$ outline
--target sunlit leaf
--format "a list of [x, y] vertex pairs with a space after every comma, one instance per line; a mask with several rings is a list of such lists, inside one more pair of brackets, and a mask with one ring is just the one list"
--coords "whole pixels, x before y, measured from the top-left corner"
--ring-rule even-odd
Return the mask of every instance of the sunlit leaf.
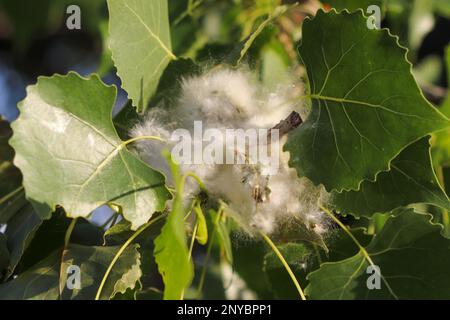
[[450, 121], [425, 100], [411, 73], [411, 64], [405, 59], [406, 49], [399, 46], [397, 39], [386, 30], [372, 30], [367, 28], [366, 20], [360, 12], [352, 13], [343, 12], [338, 14], [334, 10], [327, 14], [320, 10], [315, 18], [304, 23], [302, 44], [299, 49], [302, 60], [307, 70], [309, 82], [309, 95], [313, 104], [311, 113], [304, 123], [293, 131], [285, 148], [291, 153], [290, 164], [297, 169], [299, 175], [307, 177], [317, 184], [321, 183], [329, 190], [357, 190], [363, 180], [374, 180], [377, 172], [389, 170], [389, 163], [403, 148], [431, 132], [449, 127]]
[[157, 87], [159, 79], [168, 63], [176, 58], [171, 50], [170, 32], [168, 14], [167, 0], [107, 0], [110, 18], [109, 23], [109, 43], [112, 54], [112, 58], [117, 69], [118, 74], [122, 81], [123, 88], [127, 91], [129, 98], [133, 101], [133, 105], [140, 111], [145, 110], [148, 102]]
[[25, 100], [20, 103], [20, 115], [13, 125], [14, 135], [10, 142], [16, 152], [15, 163], [21, 170], [24, 176], [23, 183], [28, 197], [41, 206], [36, 209], [43, 219], [48, 218], [57, 205], [63, 206], [69, 217], [86, 217], [95, 209], [105, 204], [113, 204], [121, 207], [125, 218], [131, 222], [133, 230], [147, 222], [154, 212], [162, 210], [169, 195], [164, 185], [164, 176], [153, 170], [127, 150], [126, 145], [118, 136], [111, 119], [111, 113], [116, 94], [116, 88], [107, 86], [96, 76], [85, 79], [74, 73], [70, 73], [66, 76], [40, 77], [37, 84], [28, 88]]

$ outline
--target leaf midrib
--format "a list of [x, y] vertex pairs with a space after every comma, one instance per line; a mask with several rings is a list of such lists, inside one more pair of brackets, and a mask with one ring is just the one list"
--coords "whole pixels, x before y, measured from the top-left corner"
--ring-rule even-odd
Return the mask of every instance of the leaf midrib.
[[175, 60], [176, 60], [176, 56], [167, 47], [162, 41], [159, 36], [157, 36], [145, 22], [137, 12], [126, 3], [128, 2], [124, 2], [124, 6], [131, 12], [144, 27], [147, 30], [151, 37], [155, 39], [155, 40], [159, 45], [166, 53], [166, 54], [170, 59]]

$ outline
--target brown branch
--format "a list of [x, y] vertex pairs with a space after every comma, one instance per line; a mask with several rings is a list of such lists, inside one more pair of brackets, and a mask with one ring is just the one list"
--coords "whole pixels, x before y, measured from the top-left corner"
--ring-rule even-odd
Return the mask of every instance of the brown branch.
[[293, 111], [286, 119], [282, 120], [276, 125], [271, 129], [269, 131], [269, 137], [271, 134], [271, 130], [276, 129], [280, 130], [279, 131], [279, 137], [281, 137], [293, 130], [302, 124], [302, 120], [300, 114], [295, 111]]

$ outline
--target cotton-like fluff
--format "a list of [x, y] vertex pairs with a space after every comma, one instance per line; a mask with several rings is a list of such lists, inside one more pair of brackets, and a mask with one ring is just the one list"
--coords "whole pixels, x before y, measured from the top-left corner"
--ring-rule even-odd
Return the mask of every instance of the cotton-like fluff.
[[[175, 127], [174, 123], [170, 123], [168, 120], [168, 113], [162, 108], [154, 108], [145, 115], [144, 119], [135, 125], [130, 132], [130, 135], [135, 138], [137, 137], [152, 136], [158, 137], [166, 141], [170, 141], [171, 132]], [[135, 145], [141, 158], [153, 168], [163, 173], [166, 177], [169, 184], [173, 183], [172, 178], [167, 161], [162, 155], [163, 149], [168, 148], [167, 144], [157, 140], [146, 139], [138, 141]]]
[[[306, 111], [299, 98], [302, 93], [300, 87], [293, 84], [280, 86], [271, 92], [256, 82], [253, 74], [247, 70], [234, 70], [219, 66], [197, 77], [183, 79], [177, 105], [168, 107], [169, 113], [160, 107], [152, 109], [141, 123], [135, 126], [131, 132], [132, 137], [156, 135], [169, 141], [169, 146], [174, 142], [170, 140], [171, 131], [178, 128], [187, 129], [193, 135], [194, 121], [202, 121], [203, 129], [214, 128], [223, 132], [227, 128], [260, 128], [271, 129], [295, 110], [304, 115]], [[287, 137], [283, 137], [276, 146], [280, 151], [279, 168], [276, 175], [266, 175], [267, 164], [260, 163], [239, 165], [213, 164], [180, 164], [181, 173], [193, 172], [205, 183], [209, 196], [226, 203], [228, 212], [241, 223], [247, 232], [255, 234], [260, 231], [269, 234], [277, 231], [278, 226], [283, 225], [293, 219], [303, 224], [309, 229], [321, 235], [327, 230], [328, 220], [318, 207], [318, 201], [326, 202], [327, 194], [321, 187], [316, 187], [307, 178], [299, 178], [295, 170], [288, 166], [289, 153], [281, 151]], [[140, 141], [136, 146], [143, 159], [153, 167], [160, 170], [169, 177], [168, 184], [172, 183], [166, 160], [160, 154], [165, 145], [158, 141]], [[186, 205], [200, 191], [196, 181], [188, 179], [185, 189]], [[242, 155], [246, 151], [235, 148], [235, 152]]]
[[252, 224], [257, 228], [262, 230], [267, 233], [271, 233], [276, 230], [277, 225], [284, 223], [293, 218], [305, 224], [307, 228], [312, 230], [321, 236], [327, 228], [328, 220], [318, 207], [319, 202], [325, 203], [328, 197], [323, 188], [315, 186], [312, 182], [305, 178], [299, 178], [295, 170], [288, 165], [289, 157], [289, 153], [280, 151], [280, 165], [278, 173], [275, 175], [267, 176], [267, 182], [265, 187], [268, 191], [267, 200], [260, 203], [253, 217]]
[[[300, 112], [300, 114], [304, 113], [300, 99], [298, 98], [302, 93], [301, 89], [298, 85], [292, 84], [287, 85], [280, 85], [272, 92], [265, 92], [264, 97], [264, 101], [260, 104], [258, 112], [253, 113], [248, 120], [248, 126], [254, 128], [272, 128], [281, 120], [285, 119], [292, 111]], [[263, 89], [259, 91], [264, 91]]]
[[181, 88], [182, 88], [176, 112], [179, 116], [181, 126], [185, 128], [191, 128], [194, 122], [200, 120], [204, 122], [205, 127], [218, 128], [222, 127], [231, 128], [243, 128], [250, 117], [259, 111], [259, 104], [257, 100], [258, 87], [253, 82], [251, 73], [248, 71], [234, 71], [230, 69], [222, 67], [217, 68], [207, 72], [202, 76], [183, 79]]

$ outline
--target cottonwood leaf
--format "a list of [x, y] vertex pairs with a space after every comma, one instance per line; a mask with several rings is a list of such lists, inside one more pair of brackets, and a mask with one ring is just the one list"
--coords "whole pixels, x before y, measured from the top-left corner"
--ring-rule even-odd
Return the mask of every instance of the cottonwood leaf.
[[0, 224], [5, 224], [12, 218], [13, 218], [16, 213], [27, 204], [27, 201], [25, 195], [24, 189], [19, 186], [16, 190], [6, 195], [2, 198], [2, 202], [0, 204]]
[[61, 264], [60, 256], [60, 252], [55, 252], [43, 260], [42, 260], [34, 266], [23, 273], [13, 280], [0, 285], [0, 296], [2, 300], [23, 300], [27, 299], [32, 300], [57, 300], [59, 296], [58, 280], [59, 274], [58, 266]]
[[0, 198], [2, 198], [8, 194], [12, 192], [20, 186], [21, 182], [21, 175], [19, 170], [12, 163], [14, 155], [14, 150], [8, 143], [12, 133], [9, 123], [4, 119], [0, 116]]
[[164, 299], [169, 300], [178, 300], [182, 298], [184, 291], [190, 284], [193, 278], [193, 265], [189, 255], [186, 239], [186, 234], [184, 222], [183, 193], [183, 187], [178, 166], [168, 156], [168, 160], [175, 182], [176, 192], [171, 211], [168, 215], [166, 222], [162, 229], [160, 234], [154, 241], [154, 254], [157, 265], [164, 282]]
[[[43, 300], [70, 299], [94, 299], [101, 280], [112, 259], [120, 247], [91, 247], [71, 244], [65, 252], [62, 259], [60, 250], [56, 250], [48, 256], [13, 280], [0, 285], [0, 296], [6, 300], [20, 300], [24, 299]], [[123, 253], [113, 268], [103, 289], [101, 299], [110, 299], [119, 293], [123, 293], [129, 288], [133, 288], [140, 277], [140, 255], [137, 249], [139, 245], [130, 245]], [[81, 272], [80, 279], [80, 289], [68, 289], [66, 285], [68, 275], [67, 271], [69, 266], [78, 266]], [[60, 295], [60, 280], [63, 286], [62, 295]]]
[[[273, 292], [280, 299], [298, 299], [298, 292], [285, 268], [282, 264], [277, 256], [274, 252], [269, 252], [264, 257], [263, 269], [266, 274]], [[279, 250], [295, 274], [301, 286], [305, 284], [304, 280], [306, 275], [305, 271], [308, 264], [312, 264], [310, 262], [311, 250], [313, 249], [305, 243], [289, 243], [278, 246]]]
[[176, 59], [171, 49], [170, 31], [167, 0], [108, 0], [109, 16], [109, 44], [112, 54], [112, 58], [117, 69], [118, 74], [122, 81], [122, 86], [127, 92], [129, 97], [140, 112], [145, 110], [148, 102], [157, 87], [159, 79], [169, 62]]
[[125, 220], [121, 221], [105, 231], [103, 238], [104, 242], [104, 244], [113, 245], [117, 245], [125, 243], [128, 239], [132, 236], [133, 232], [131, 229], [131, 226], [129, 222]]
[[2, 280], [4, 276], [5, 271], [7, 268], [9, 264], [9, 252], [7, 247], [6, 238], [4, 234], [0, 233], [0, 280]]
[[369, 6], [374, 5], [378, 6], [381, 8], [385, 1], [381, 0], [326, 0], [322, 2], [327, 6], [337, 9], [338, 11], [343, 10], [345, 10], [354, 11], [358, 9], [362, 9], [365, 11]]
[[424, 138], [404, 149], [390, 164], [391, 170], [387, 172], [381, 172], [377, 177], [376, 182], [364, 181], [361, 185], [360, 190], [338, 193], [333, 191], [331, 201], [337, 210], [341, 212], [350, 213], [355, 216], [363, 216], [370, 217], [375, 213], [381, 213], [388, 212], [402, 206], [406, 206], [411, 204], [424, 203], [439, 206], [450, 211], [450, 201], [438, 182], [431, 163], [429, 138]]
[[290, 165], [296, 168], [300, 176], [306, 176], [316, 184], [323, 184], [328, 191], [357, 190], [362, 180], [374, 180], [378, 172], [388, 170], [390, 161], [406, 146], [432, 132], [449, 127], [449, 120], [425, 100], [411, 73], [411, 64], [405, 59], [407, 50], [398, 44], [398, 39], [390, 34], [388, 30], [369, 30], [366, 25], [366, 19], [361, 12], [352, 13], [344, 12], [338, 13], [334, 10], [328, 13], [319, 10], [314, 19], [308, 20], [303, 24], [303, 37], [299, 52], [307, 71], [309, 82], [309, 96], [312, 101], [312, 111], [304, 123], [291, 133], [285, 149], [291, 153]]
[[[68, 248], [64, 253], [64, 262], [62, 266], [62, 283], [66, 283], [67, 279], [67, 268], [73, 265], [80, 267], [81, 275], [81, 288], [70, 290], [66, 287], [62, 294], [62, 299], [94, 299], [101, 281], [107, 269], [120, 247], [121, 246], [109, 247], [103, 247], [95, 246], [91, 247], [72, 244]], [[138, 250], [139, 245], [133, 244], [126, 249], [115, 264], [108, 277], [99, 299], [110, 299], [119, 293], [125, 293], [128, 288], [133, 289], [143, 273], [140, 268], [141, 256]]]
[[194, 209], [196, 216], [197, 229], [196, 238], [199, 244], [204, 245], [208, 242], [208, 231], [206, 218], [200, 205], [199, 204], [194, 207]]
[[[8, 224], [5, 234], [8, 239], [8, 247], [11, 253], [11, 258], [9, 272], [8, 276], [21, 274], [23, 272], [33, 266], [56, 250], [63, 248], [66, 234], [72, 219], [66, 217], [63, 210], [58, 210], [52, 214], [52, 218], [43, 222], [33, 208], [31, 204], [28, 204], [13, 217]], [[101, 229], [84, 219], [79, 218], [73, 228], [69, 242], [89, 246], [101, 245], [103, 233]]]
[[223, 254], [227, 261], [231, 264], [233, 263], [233, 253], [231, 241], [230, 236], [230, 229], [227, 223], [227, 218], [223, 216], [219, 216], [219, 213], [211, 209], [209, 211], [213, 224], [214, 231], [217, 235], [217, 240]]
[[0, 116], [0, 224], [6, 223], [18, 210], [26, 204], [25, 196], [22, 188], [21, 187], [22, 177], [18, 168], [13, 165], [14, 149], [7, 143], [13, 133], [8, 122]]
[[[232, 271], [238, 275], [245, 283], [243, 290], [249, 291], [247, 289], [252, 290], [249, 292], [255, 292], [260, 299], [273, 299], [273, 293], [271, 290], [269, 280], [263, 269], [264, 262], [264, 258], [267, 253], [268, 248], [266, 243], [262, 241], [249, 241], [238, 236], [233, 238], [232, 246], [233, 254]], [[226, 284], [224, 284], [225, 288], [226, 290]]]
[[[165, 221], [161, 221], [155, 222], [151, 228], [148, 228], [141, 233], [139, 237], [135, 242], [140, 246], [139, 251], [141, 255], [141, 265], [142, 275], [139, 281], [139, 285], [133, 290], [132, 295], [130, 291], [124, 296], [120, 295], [114, 298], [126, 298], [125, 296], [134, 296], [137, 300], [141, 292], [147, 288], [159, 287], [161, 283], [161, 279], [158, 273], [158, 268], [154, 260], [153, 252], [154, 248], [154, 244], [153, 240], [157, 237]], [[130, 225], [127, 221], [123, 220], [104, 232], [104, 244], [113, 245], [121, 245], [127, 241], [134, 232], [130, 229]], [[162, 299], [162, 291], [161, 294]]]
[[153, 170], [126, 149], [126, 144], [118, 136], [111, 119], [111, 113], [116, 95], [116, 89], [105, 85], [96, 75], [86, 79], [72, 72], [65, 76], [40, 77], [36, 85], [27, 88], [27, 97], [19, 105], [21, 114], [12, 126], [14, 133], [11, 143], [16, 152], [15, 163], [21, 170], [24, 176], [23, 183], [28, 197], [40, 206], [34, 205], [41, 217], [46, 220], [57, 205], [63, 206], [69, 217], [85, 217], [98, 207], [105, 204], [113, 204], [121, 207], [125, 218], [131, 222], [134, 230], [149, 220], [153, 213], [163, 209], [170, 194], [164, 186], [164, 176]]
[[10, 261], [5, 276], [6, 278], [12, 275], [14, 271], [33, 238], [36, 232], [42, 223], [42, 220], [35, 211], [32, 205], [29, 203], [23, 207], [9, 220], [5, 234], [7, 238], [7, 244], [10, 254]]
[[381, 232], [375, 236], [365, 250], [374, 264], [380, 268], [381, 277], [380, 281], [381, 285], [379, 290], [370, 290], [367, 285], [368, 278], [374, 273], [366, 273], [367, 268], [371, 265], [365, 257], [362, 251], [351, 257], [341, 261], [322, 264], [320, 268], [308, 275], [309, 285], [306, 289], [306, 294], [312, 299], [437, 299], [450, 299], [450, 241], [441, 236], [442, 226], [431, 222], [431, 215], [419, 214], [410, 209], [403, 209], [395, 214], [398, 215], [389, 218]]
[[164, 71], [161, 77], [155, 94], [151, 101], [151, 105], [157, 105], [162, 103], [169, 108], [173, 105], [177, 105], [177, 100], [181, 94], [183, 79], [198, 76], [202, 73], [202, 68], [191, 59], [183, 58], [178, 59], [170, 62]]
[[[358, 247], [354, 244], [353, 239], [349, 237], [347, 233], [340, 229], [332, 234], [332, 240], [329, 244], [329, 252], [322, 259], [328, 262], [333, 262], [343, 260], [347, 258], [351, 257], [358, 253]], [[348, 230], [352, 233], [352, 234], [362, 246], [368, 245], [373, 237], [367, 233], [367, 229], [359, 227]]]

